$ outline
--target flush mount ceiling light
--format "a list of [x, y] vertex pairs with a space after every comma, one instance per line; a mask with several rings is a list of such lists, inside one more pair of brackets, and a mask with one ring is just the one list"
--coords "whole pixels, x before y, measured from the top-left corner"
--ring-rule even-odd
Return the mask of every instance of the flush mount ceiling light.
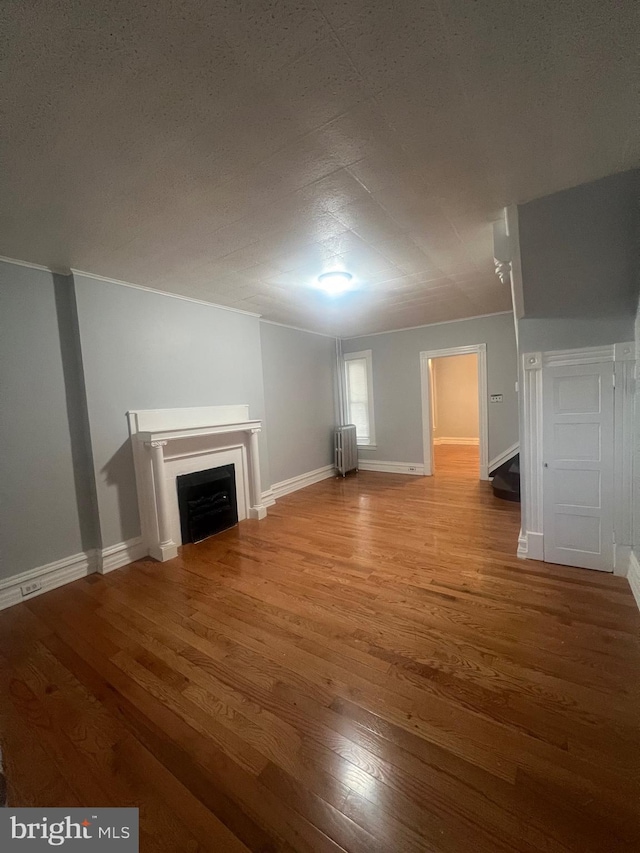
[[318, 287], [330, 295], [336, 295], [344, 292], [350, 288], [353, 275], [345, 271], [333, 271], [324, 273], [318, 276]]

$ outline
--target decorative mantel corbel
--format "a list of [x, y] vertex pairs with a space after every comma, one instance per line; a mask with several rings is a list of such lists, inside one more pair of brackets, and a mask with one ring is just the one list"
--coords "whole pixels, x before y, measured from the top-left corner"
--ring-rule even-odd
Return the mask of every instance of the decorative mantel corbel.
[[249, 430], [250, 436], [250, 450], [251, 500], [250, 515], [252, 518], [260, 520], [266, 517], [267, 513], [266, 507], [262, 503], [262, 493], [258, 449], [258, 436], [261, 430], [260, 426], [254, 426]]
[[512, 265], [510, 261], [505, 261], [494, 257], [495, 272], [503, 285], [510, 283]]
[[152, 440], [145, 443], [151, 455], [154, 488], [156, 500], [158, 531], [158, 542], [151, 544], [150, 549], [151, 556], [160, 561], [171, 559], [177, 556], [177, 546], [171, 537], [168, 504], [167, 490], [164, 466], [164, 447], [169, 443], [165, 440]]
[[493, 253], [494, 257], [495, 271], [500, 280], [503, 285], [511, 283], [512, 259], [512, 248], [510, 239], [507, 228], [506, 217], [493, 222]]

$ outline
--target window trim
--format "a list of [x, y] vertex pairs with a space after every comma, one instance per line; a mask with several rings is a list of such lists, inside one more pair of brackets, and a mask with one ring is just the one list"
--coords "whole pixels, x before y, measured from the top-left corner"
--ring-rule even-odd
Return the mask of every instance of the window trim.
[[352, 352], [343, 354], [343, 374], [345, 385], [345, 413], [348, 418], [349, 412], [349, 401], [348, 392], [349, 386], [348, 382], [346, 365], [348, 361], [359, 359], [364, 359], [366, 363], [368, 403], [369, 427], [369, 442], [357, 441], [358, 447], [372, 449], [376, 449], [375, 416], [373, 385], [372, 354], [372, 349], [362, 351]]

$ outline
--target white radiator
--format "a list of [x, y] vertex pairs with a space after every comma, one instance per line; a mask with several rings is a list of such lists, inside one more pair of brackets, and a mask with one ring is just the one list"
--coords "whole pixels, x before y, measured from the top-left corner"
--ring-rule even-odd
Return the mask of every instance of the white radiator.
[[337, 428], [335, 436], [335, 467], [343, 477], [351, 470], [358, 470], [358, 456], [357, 449], [356, 426], [351, 424], [343, 426]]

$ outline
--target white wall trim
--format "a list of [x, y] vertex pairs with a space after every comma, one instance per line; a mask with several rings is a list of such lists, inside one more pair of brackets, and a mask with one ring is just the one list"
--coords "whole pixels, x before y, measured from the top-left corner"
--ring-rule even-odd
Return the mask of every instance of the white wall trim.
[[258, 318], [263, 322], [288, 328], [298, 331], [319, 335], [340, 340], [349, 340], [417, 329], [492, 317], [513, 313], [510, 311], [500, 311], [432, 323], [421, 324], [416, 326], [404, 327], [349, 336], [345, 335], [340, 336], [264, 319], [261, 314], [189, 296], [112, 278], [87, 271], [74, 268], [43, 265], [20, 259], [0, 256], [0, 261], [11, 264], [67, 276], [71, 274], [75, 274], [93, 279], [153, 293], [215, 308]]
[[550, 367], [567, 366], [614, 361], [615, 362], [630, 362], [635, 360], [635, 346], [633, 342], [623, 342], [615, 344], [551, 351], [542, 353], [542, 367]]
[[542, 367], [561, 367], [614, 361], [614, 345], [601, 346], [587, 347], [564, 350], [549, 351], [541, 353], [542, 359]]
[[627, 577], [630, 568], [631, 554], [632, 550], [631, 546], [623, 545], [618, 545], [614, 543], [614, 561], [613, 574], [617, 576]]
[[444, 321], [422, 324], [416, 326], [404, 327], [349, 336], [345, 335], [341, 336], [341, 341], [351, 340], [355, 340], [359, 338], [366, 338], [386, 334], [408, 331], [435, 326], [446, 325], [474, 320], [481, 319], [508, 314], [512, 314], [512, 310], [508, 310], [477, 315]]
[[451, 356], [473, 354], [477, 355], [478, 389], [479, 463], [481, 480], [488, 480], [488, 383], [487, 376], [486, 343], [480, 343], [471, 345], [420, 352], [421, 376], [421, 394], [423, 449], [423, 459], [424, 473], [429, 476], [433, 473], [432, 449], [433, 443], [432, 415], [431, 410], [431, 379], [429, 367], [429, 359]]
[[96, 570], [98, 573], [105, 574], [129, 564], [148, 555], [148, 548], [141, 536], [113, 545], [98, 551], [96, 555]]
[[270, 488], [267, 490], [263, 491], [262, 496], [262, 504], [267, 507], [273, 506], [276, 502], [273, 494], [273, 490]]
[[10, 264], [24, 267], [48, 272], [53, 274], [62, 275], [69, 275], [71, 271], [67, 268], [46, 266], [19, 259], [11, 258], [4, 256], [0, 256], [0, 261]]
[[359, 470], [364, 471], [387, 473], [407, 474], [411, 475], [424, 476], [424, 465], [419, 463], [403, 462], [382, 461], [365, 459], [359, 459], [358, 466]]
[[522, 513], [523, 536], [526, 541], [526, 548], [518, 547], [518, 556], [533, 559], [543, 559], [543, 547], [541, 556], [533, 556], [535, 549], [529, 548], [529, 537], [543, 538], [542, 431], [542, 353], [527, 353], [522, 356], [523, 374], [523, 418], [521, 440], [521, 452], [523, 496]]
[[521, 559], [530, 559], [544, 561], [544, 539], [543, 534], [535, 532], [523, 532], [521, 528], [518, 540], [517, 556]]
[[629, 565], [627, 578], [639, 610], [640, 608], [640, 564], [633, 550], [630, 553]]
[[615, 386], [614, 391], [614, 533], [617, 548], [632, 546], [633, 468], [634, 415], [635, 399], [635, 350], [632, 344], [616, 345], [614, 369]]
[[260, 315], [260, 322], [263, 323], [293, 330], [305, 333], [326, 337], [335, 340], [339, 340], [336, 335], [321, 332], [301, 327], [266, 319]]
[[345, 426], [348, 422], [346, 400], [346, 373], [342, 350], [342, 341], [336, 337], [335, 346], [335, 372], [334, 381], [335, 403], [337, 410], [337, 426]]
[[542, 401], [544, 368], [611, 362], [614, 369], [615, 384], [614, 397], [614, 530], [617, 548], [631, 545], [631, 530], [633, 433], [635, 350], [632, 341], [619, 344], [548, 352], [525, 353], [522, 357], [523, 377], [523, 400], [522, 449], [521, 455], [524, 489], [522, 521], [528, 543], [526, 556], [530, 559], [544, 560], [544, 547], [531, 547], [532, 537], [538, 537], [543, 544], [543, 406]]
[[0, 256], [0, 261], [11, 264], [49, 272], [53, 274], [64, 275], [76, 274], [96, 280], [145, 291], [190, 302], [259, 318], [262, 316], [257, 313], [215, 303], [181, 294], [166, 291], [121, 280], [111, 278], [97, 274], [73, 268], [48, 266], [38, 264], [23, 260]]
[[[92, 550], [76, 554], [4, 579], [0, 580], [0, 610], [31, 599], [49, 591], [72, 582], [93, 573], [105, 574], [142, 558], [148, 554], [148, 550], [141, 536], [98, 550]], [[33, 582], [41, 582], [42, 588], [25, 596], [21, 592], [21, 586]]]
[[369, 442], [365, 445], [358, 445], [374, 448], [376, 447], [376, 437], [375, 414], [372, 352], [371, 348], [366, 350], [353, 352], [343, 354], [342, 359], [345, 394], [345, 416], [349, 419], [349, 384], [347, 379], [346, 364], [349, 361], [361, 359], [365, 360], [366, 365], [368, 400], [369, 434]]
[[519, 532], [518, 540], [517, 553], [518, 558], [522, 559], [526, 559], [528, 554], [528, 545], [526, 533], [523, 534], [522, 527]]
[[[95, 552], [82, 552], [29, 570], [0, 581], [0, 610], [31, 599], [44, 593], [88, 575], [95, 571]], [[24, 597], [21, 592], [21, 586], [34, 581], [41, 583], [42, 588]]]
[[433, 437], [433, 445], [451, 445], [474, 446], [479, 446], [479, 437]]
[[515, 442], [515, 443], [492, 459], [489, 463], [488, 467], [488, 471], [491, 472], [495, 470], [519, 452], [520, 447], [519, 442]]
[[271, 495], [274, 502], [286, 495], [336, 475], [335, 467], [331, 464], [296, 476], [272, 485], [271, 490]]

